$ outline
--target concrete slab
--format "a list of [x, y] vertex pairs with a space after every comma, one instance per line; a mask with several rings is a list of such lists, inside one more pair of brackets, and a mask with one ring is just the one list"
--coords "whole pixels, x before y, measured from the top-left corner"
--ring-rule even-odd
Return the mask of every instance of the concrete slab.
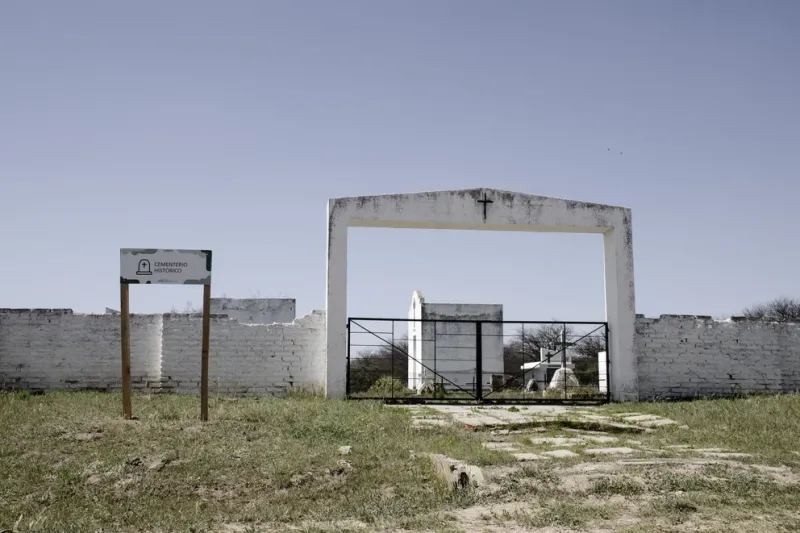
[[[421, 422], [415, 422], [415, 426], [432, 425], [446, 425], [443, 419], [452, 420], [454, 424], [484, 430], [489, 429], [497, 431], [514, 426], [529, 426], [510, 431], [533, 432], [537, 425], [562, 420], [566, 417], [577, 422], [589, 422], [597, 425], [597, 430], [636, 432], [652, 432], [656, 429], [644, 426], [648, 424], [656, 427], [675, 423], [654, 415], [630, 414], [630, 422], [624, 423], [595, 409], [556, 405], [525, 405], [515, 406], [511, 412], [507, 406], [441, 405], [429, 405], [424, 412], [410, 408], [417, 416], [413, 416]], [[431, 410], [437, 413], [432, 415]], [[431, 420], [423, 423], [422, 420]]]
[[491, 416], [503, 422], [513, 424], [526, 423], [531, 421], [534, 413], [528, 413], [523, 411], [515, 412], [504, 410], [496, 410], [490, 412], [489, 416]]
[[574, 433], [578, 433], [582, 435], [608, 435], [608, 432], [604, 431], [586, 430], [582, 429], [570, 428], [562, 428], [567, 432]]
[[569, 450], [563, 449], [554, 450], [542, 452], [542, 455], [546, 455], [551, 456], [557, 458], [567, 458], [578, 457], [578, 454]]
[[521, 453], [514, 453], [513, 456], [520, 462], [525, 462], [530, 461], [541, 460], [546, 459], [540, 455], [535, 454], [527, 452]]
[[608, 416], [603, 415], [591, 414], [581, 414], [580, 419], [592, 421], [607, 422], [612, 420], [612, 418]]
[[452, 425], [452, 420], [433, 418], [426, 418], [424, 419], [412, 419], [412, 426], [443, 426]]
[[584, 444], [583, 439], [575, 437], [535, 437], [530, 439], [531, 443], [537, 445], [566, 446], [570, 446]]
[[509, 452], [518, 450], [518, 448], [515, 444], [508, 442], [483, 442], [482, 444], [486, 449], [498, 451], [507, 451]]
[[645, 427], [658, 427], [677, 424], [674, 420], [668, 419], [663, 418], [661, 419], [640, 421], [638, 424]]
[[611, 448], [598, 448], [584, 449], [585, 453], [593, 455], [619, 455], [635, 453], [636, 450], [626, 447], [613, 447]]
[[502, 420], [489, 416], [479, 415], [481, 416], [472, 416], [462, 414], [453, 416], [456, 423], [476, 427], [482, 427], [487, 426], [492, 427], [503, 424]]
[[582, 435], [578, 438], [585, 441], [589, 441], [599, 443], [609, 443], [616, 442], [620, 439], [611, 436], [593, 435]]
[[623, 419], [627, 422], [636, 422], [658, 420], [663, 418], [655, 415], [643, 414], [637, 414], [633, 415], [623, 416]]
[[749, 453], [737, 452], [706, 452], [702, 454], [705, 456], [721, 458], [732, 458], [730, 459], [739, 458], [743, 458], [754, 457], [754, 454]]
[[691, 465], [727, 464], [725, 461], [714, 459], [700, 459], [678, 458], [651, 458], [647, 459], [637, 459], [619, 460], [615, 462], [616, 464], [630, 466], [652, 466], [668, 464]]

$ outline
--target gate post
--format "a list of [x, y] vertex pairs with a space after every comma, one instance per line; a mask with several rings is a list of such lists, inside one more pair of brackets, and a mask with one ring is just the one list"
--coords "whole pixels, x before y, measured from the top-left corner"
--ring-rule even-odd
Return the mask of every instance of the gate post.
[[608, 322], [606, 322], [604, 330], [606, 357], [606, 402], [611, 402], [611, 385], [610, 364], [609, 341], [609, 329]]
[[351, 334], [351, 320], [352, 319], [348, 318], [346, 326], [346, 358], [345, 395], [345, 399], [350, 399], [350, 366]]
[[482, 335], [482, 321], [476, 321], [476, 379], [477, 385], [475, 390], [476, 394], [475, 398], [478, 402], [482, 402]]

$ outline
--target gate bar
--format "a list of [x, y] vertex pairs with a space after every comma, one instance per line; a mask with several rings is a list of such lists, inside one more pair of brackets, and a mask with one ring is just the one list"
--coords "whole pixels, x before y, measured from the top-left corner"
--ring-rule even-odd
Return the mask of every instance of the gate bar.
[[477, 385], [475, 390], [476, 394], [475, 398], [477, 402], [481, 403], [483, 398], [482, 381], [483, 376], [482, 375], [482, 321], [476, 321], [476, 371]]
[[[407, 317], [403, 318], [385, 318], [363, 317], [351, 317], [347, 320], [360, 321], [367, 321], [384, 322], [388, 321], [399, 322], [429, 322], [466, 323], [475, 323], [475, 320], [465, 319], [411, 319]], [[489, 324], [559, 324], [564, 321], [528, 321], [506, 320], [481, 320], [481, 322]], [[600, 326], [608, 323], [599, 321], [567, 321], [566, 324], [577, 325], [593, 325]]]

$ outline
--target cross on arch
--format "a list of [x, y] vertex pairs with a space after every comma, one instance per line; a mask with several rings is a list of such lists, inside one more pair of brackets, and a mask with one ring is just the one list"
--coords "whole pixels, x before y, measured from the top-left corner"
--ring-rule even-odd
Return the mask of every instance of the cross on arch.
[[486, 192], [484, 192], [483, 199], [476, 200], [479, 202], [477, 203], [483, 203], [483, 220], [486, 221], [487, 213], [487, 204], [492, 203], [493, 203], [493, 200], [488, 199]]

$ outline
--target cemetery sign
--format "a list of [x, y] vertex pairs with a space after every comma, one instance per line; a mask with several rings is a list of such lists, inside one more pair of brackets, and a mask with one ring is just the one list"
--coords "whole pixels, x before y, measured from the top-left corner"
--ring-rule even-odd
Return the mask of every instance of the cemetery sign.
[[209, 285], [211, 280], [211, 270], [212, 254], [210, 250], [145, 249], [133, 249], [127, 248], [120, 250], [120, 283], [125, 284], [190, 284]]
[[120, 253], [120, 333], [123, 418], [132, 419], [130, 354], [131, 348], [129, 297], [129, 287], [133, 284], [186, 284], [203, 286], [203, 301], [201, 359], [201, 420], [208, 421], [208, 393], [209, 371], [211, 278], [212, 250], [152, 249], [143, 249], [121, 248]]

